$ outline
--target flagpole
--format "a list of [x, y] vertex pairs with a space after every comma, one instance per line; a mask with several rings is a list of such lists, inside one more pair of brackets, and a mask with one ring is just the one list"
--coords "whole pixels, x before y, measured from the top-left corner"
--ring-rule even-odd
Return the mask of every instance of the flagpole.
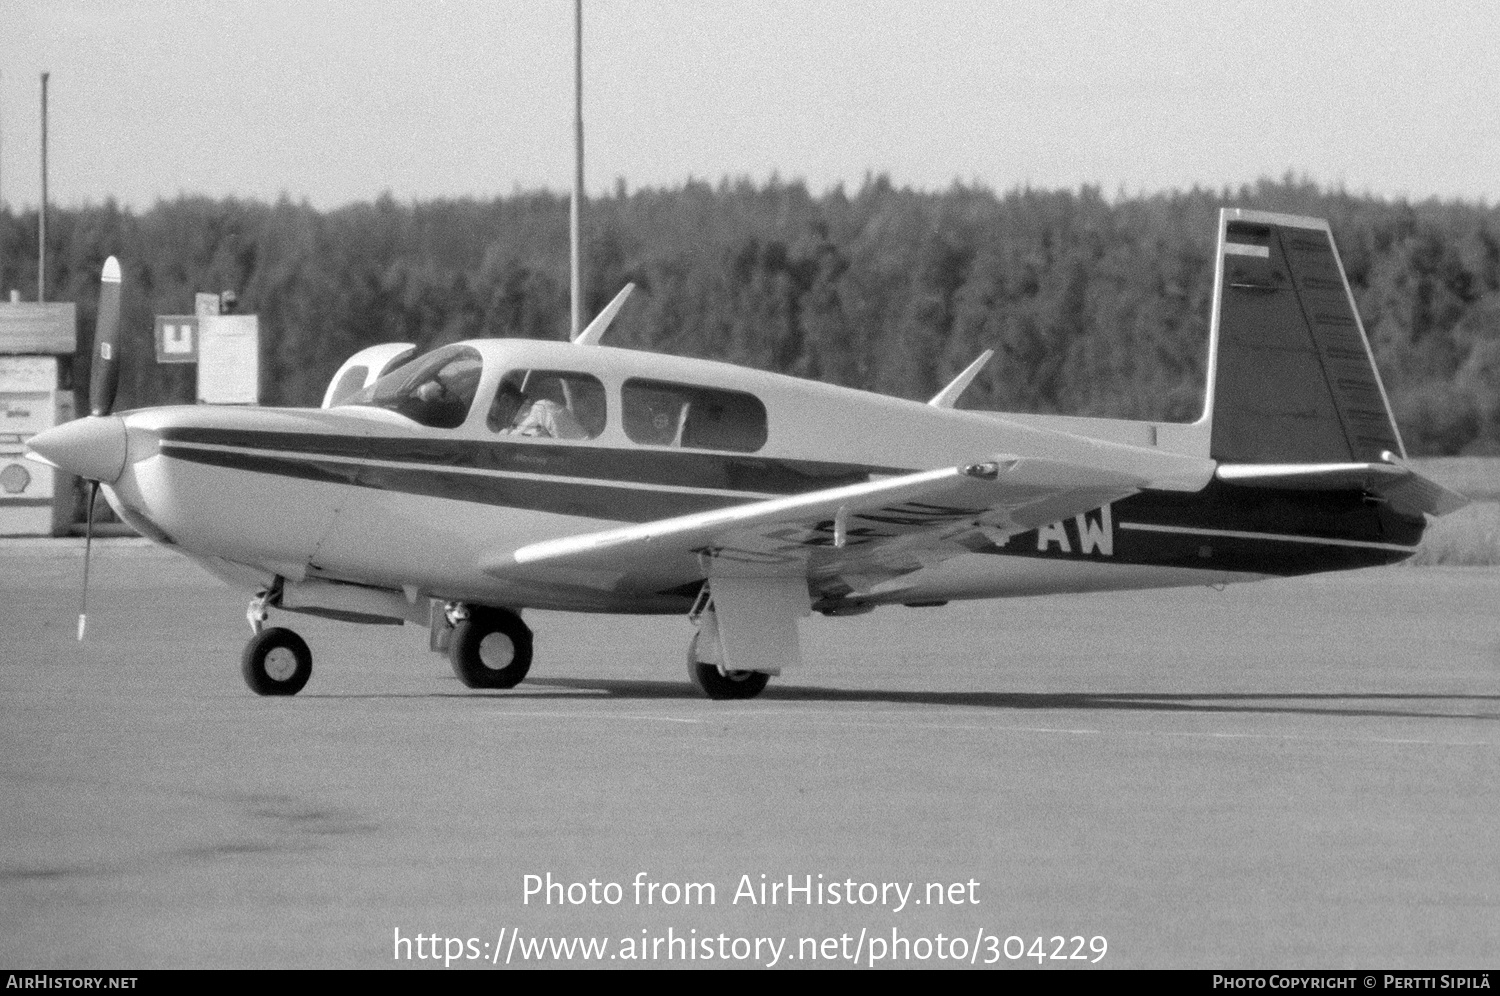
[[47, 158], [48, 123], [48, 72], [41, 72], [41, 131], [41, 190], [38, 227], [38, 275], [37, 302], [45, 301], [47, 203], [48, 199], [47, 182], [48, 177]]
[[582, 106], [582, 0], [575, 0], [575, 164], [572, 192], [570, 218], [571, 272], [571, 338], [576, 338], [582, 328], [581, 266], [580, 223], [583, 195], [583, 129]]

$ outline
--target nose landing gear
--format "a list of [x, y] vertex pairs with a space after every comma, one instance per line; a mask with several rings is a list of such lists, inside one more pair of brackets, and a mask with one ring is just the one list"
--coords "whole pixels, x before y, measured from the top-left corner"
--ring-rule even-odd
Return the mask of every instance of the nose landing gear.
[[248, 686], [258, 694], [268, 696], [293, 696], [304, 687], [310, 678], [312, 669], [312, 654], [305, 641], [294, 631], [281, 627], [265, 628], [269, 607], [279, 601], [282, 581], [279, 577], [272, 588], [260, 592], [250, 602], [245, 615], [254, 635], [243, 651], [241, 665], [243, 676]]
[[305, 641], [293, 631], [282, 627], [274, 627], [259, 631], [247, 644], [242, 656], [242, 672], [248, 686], [259, 695], [294, 695], [305, 686], [312, 673], [312, 655]]

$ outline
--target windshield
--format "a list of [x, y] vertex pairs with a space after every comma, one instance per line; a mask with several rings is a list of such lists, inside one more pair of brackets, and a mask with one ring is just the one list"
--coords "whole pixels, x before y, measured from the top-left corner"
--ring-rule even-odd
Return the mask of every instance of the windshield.
[[399, 367], [352, 395], [341, 404], [379, 407], [398, 413], [424, 426], [447, 429], [456, 428], [465, 422], [476, 393], [482, 370], [482, 358], [476, 350], [467, 346], [449, 346], [434, 351]]

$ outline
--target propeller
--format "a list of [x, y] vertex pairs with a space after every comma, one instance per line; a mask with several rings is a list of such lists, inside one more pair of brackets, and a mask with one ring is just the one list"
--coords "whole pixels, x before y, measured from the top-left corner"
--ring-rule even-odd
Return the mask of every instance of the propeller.
[[[90, 390], [90, 412], [95, 417], [108, 416], [113, 408], [119, 385], [119, 341], [121, 282], [121, 271], [117, 259], [111, 255], [102, 268], [99, 301], [94, 340]], [[96, 501], [101, 485], [99, 479], [91, 479], [86, 516], [86, 536], [83, 583], [76, 640], [83, 642], [86, 632], [93, 518]]]
[[83, 643], [86, 629], [92, 529], [93, 512], [100, 486], [99, 481], [92, 481], [87, 506], [85, 556], [83, 582], [77, 632], [77, 640]]

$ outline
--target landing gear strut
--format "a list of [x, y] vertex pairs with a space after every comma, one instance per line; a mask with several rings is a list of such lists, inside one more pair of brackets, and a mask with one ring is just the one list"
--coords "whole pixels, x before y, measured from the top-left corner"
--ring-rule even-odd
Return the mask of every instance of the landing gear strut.
[[270, 588], [262, 590], [250, 601], [246, 613], [246, 618], [254, 635], [260, 635], [269, 616], [268, 608], [273, 605], [279, 604], [283, 582], [282, 578], [278, 577]]
[[455, 623], [449, 646], [450, 662], [457, 677], [469, 688], [506, 689], [514, 687], [524, 679], [531, 665], [533, 650], [533, 633], [518, 615], [510, 610], [471, 606]]

